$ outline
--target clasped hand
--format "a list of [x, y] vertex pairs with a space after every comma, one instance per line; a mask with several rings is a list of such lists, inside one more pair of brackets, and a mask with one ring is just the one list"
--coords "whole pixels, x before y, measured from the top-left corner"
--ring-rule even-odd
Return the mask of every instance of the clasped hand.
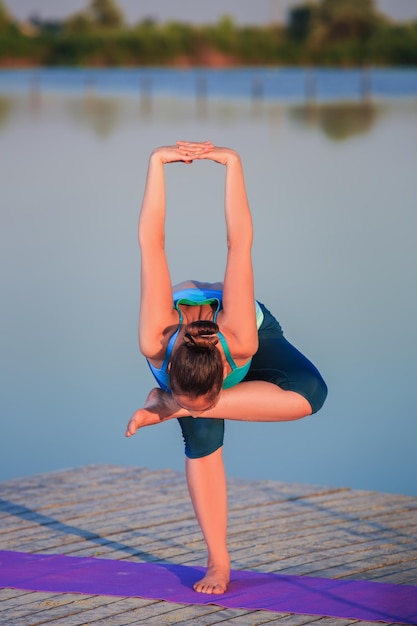
[[231, 157], [238, 157], [237, 153], [233, 150], [228, 148], [214, 146], [212, 142], [208, 141], [204, 142], [192, 142], [178, 141], [175, 146], [168, 146], [157, 148], [152, 154], [159, 157], [164, 164], [181, 161], [190, 165], [195, 160], [207, 159], [226, 165]]

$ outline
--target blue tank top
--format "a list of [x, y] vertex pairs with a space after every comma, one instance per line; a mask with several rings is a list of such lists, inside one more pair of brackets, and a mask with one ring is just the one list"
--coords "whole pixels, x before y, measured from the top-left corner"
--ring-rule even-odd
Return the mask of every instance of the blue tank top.
[[[170, 391], [170, 382], [168, 370], [168, 365], [171, 354], [182, 324], [182, 315], [179, 305], [182, 304], [190, 306], [200, 306], [206, 304], [215, 305], [216, 309], [214, 314], [213, 321], [216, 322], [217, 316], [222, 307], [222, 290], [194, 288], [189, 288], [177, 291], [173, 295], [173, 300], [174, 308], [178, 311], [180, 319], [178, 328], [170, 338], [161, 368], [157, 368], [148, 361], [151, 371], [161, 388], [165, 391]], [[225, 338], [219, 330], [218, 336], [228, 363], [232, 371], [225, 377], [222, 388], [226, 389], [234, 386], [243, 380], [249, 369], [252, 359], [242, 366], [237, 366], [232, 357]], [[256, 309], [257, 327], [259, 329], [263, 319], [263, 311], [255, 300]]]

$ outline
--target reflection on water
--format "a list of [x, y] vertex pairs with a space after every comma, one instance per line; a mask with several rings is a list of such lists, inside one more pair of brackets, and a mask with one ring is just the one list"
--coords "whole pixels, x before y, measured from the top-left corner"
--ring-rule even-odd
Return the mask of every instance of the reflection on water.
[[[267, 124], [273, 130], [284, 113], [296, 124], [317, 129], [330, 139], [343, 142], [351, 137], [369, 132], [381, 116], [389, 109], [389, 105], [382, 106], [370, 101], [329, 103], [310, 103], [290, 106], [275, 102], [264, 102], [259, 96], [237, 110], [232, 102], [212, 102], [199, 93], [195, 100], [176, 100], [152, 99], [151, 93], [144, 87], [138, 100], [101, 96], [97, 95], [91, 85], [82, 97], [73, 96], [64, 100], [60, 112], [68, 116], [69, 121], [91, 129], [97, 135], [104, 138], [116, 132], [122, 126], [133, 121], [139, 124], [163, 119], [170, 123], [181, 122], [193, 118], [198, 121], [209, 121], [220, 124], [238, 125], [255, 121]], [[56, 107], [60, 99], [43, 98], [37, 91], [31, 92], [28, 99], [18, 99], [5, 96], [0, 97], [0, 127], [6, 128], [8, 123], [12, 121], [12, 113], [19, 113], [24, 116], [28, 112], [49, 115], [51, 107]]]
[[12, 99], [4, 96], [0, 96], [0, 130], [2, 127], [6, 127], [12, 113], [15, 109], [14, 104]]
[[309, 126], [316, 126], [328, 137], [337, 141], [343, 141], [353, 136], [369, 132], [381, 111], [374, 103], [365, 101], [357, 103], [351, 102], [326, 104], [318, 105], [294, 106], [290, 111], [291, 116], [295, 122]]
[[105, 138], [117, 130], [121, 122], [121, 118], [123, 114], [123, 107], [114, 99], [101, 97], [99, 98], [93, 94], [89, 94], [84, 99], [74, 99], [68, 102], [67, 109], [69, 116], [73, 122], [89, 127], [100, 137]]
[[[257, 296], [277, 315], [290, 339], [318, 364], [329, 386], [329, 400], [317, 416], [287, 425], [227, 423], [225, 454], [229, 474], [243, 477], [276, 479], [416, 494], [417, 475], [415, 402], [417, 293], [415, 289], [417, 172], [416, 101], [287, 104], [264, 97], [264, 86], [254, 83], [252, 95], [241, 100], [207, 98], [204, 83], [189, 98], [160, 97], [149, 83], [138, 84], [137, 94], [126, 97], [101, 94], [96, 83], [86, 81], [85, 89], [63, 93], [41, 92], [35, 81], [30, 92], [0, 97], [0, 150], [7, 155], [0, 170], [1, 206], [0, 248], [1, 338], [0, 364], [1, 478], [95, 462], [110, 462], [183, 469], [181, 437], [174, 422], [143, 431], [127, 442], [123, 437], [125, 423], [154, 383], [136, 345], [139, 259], [136, 242], [137, 216], [149, 152], [155, 146], [182, 138], [208, 139], [235, 147], [242, 153], [255, 225], [254, 264]], [[192, 277], [217, 281], [224, 271], [223, 178], [221, 168], [198, 162], [191, 167], [173, 166], [167, 169], [167, 246], [173, 282]], [[199, 215], [207, 216], [202, 235]]]

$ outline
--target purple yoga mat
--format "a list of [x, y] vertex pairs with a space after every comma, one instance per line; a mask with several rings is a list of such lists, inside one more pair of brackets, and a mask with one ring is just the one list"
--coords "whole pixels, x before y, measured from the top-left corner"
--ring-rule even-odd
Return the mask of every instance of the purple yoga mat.
[[213, 604], [227, 608], [254, 610], [268, 610], [280, 613], [293, 613], [417, 625], [417, 587], [353, 580], [336, 580], [321, 578], [282, 575], [232, 570], [231, 583], [226, 593], [221, 595], [208, 595], [195, 592], [192, 588], [193, 583], [201, 577], [202, 568], [165, 563], [140, 563], [96, 558], [24, 553], [0, 550], [0, 586], [36, 591], [129, 597], [138, 597], [187, 604]]

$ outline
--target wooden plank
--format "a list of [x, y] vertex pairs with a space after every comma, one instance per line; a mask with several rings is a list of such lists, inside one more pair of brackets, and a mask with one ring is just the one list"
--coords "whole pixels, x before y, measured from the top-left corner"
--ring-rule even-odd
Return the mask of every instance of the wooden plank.
[[83, 596], [73, 596], [69, 594], [62, 594], [55, 600], [35, 600], [32, 606], [26, 605], [24, 609], [11, 609], [7, 613], [8, 624], [23, 626], [37, 626], [41, 624], [53, 623], [55, 625], [64, 624], [68, 626], [81, 625], [92, 621], [96, 618], [113, 616], [133, 609], [137, 611], [156, 604], [164, 604], [160, 602], [157, 603], [137, 598], [120, 599], [116, 598], [93, 596], [89, 597]]

